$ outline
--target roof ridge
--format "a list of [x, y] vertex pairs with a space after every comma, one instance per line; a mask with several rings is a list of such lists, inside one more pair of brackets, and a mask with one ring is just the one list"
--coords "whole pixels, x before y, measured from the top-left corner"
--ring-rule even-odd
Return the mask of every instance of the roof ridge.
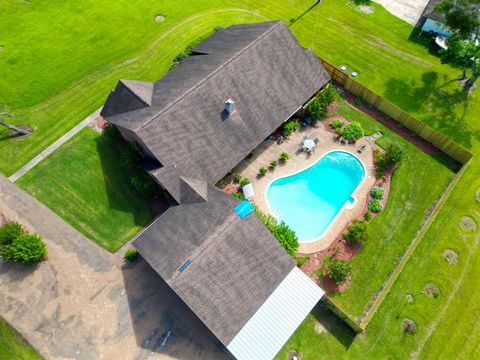
[[[131, 81], [133, 82], [137, 80], [133, 80], [121, 79], [118, 81], [121, 82], [126, 89], [134, 96], [148, 107], [152, 105], [148, 103], [143, 99], [134, 91], [124, 82], [127, 81]], [[131, 110], [131, 111], [135, 111], [136, 110]], [[136, 82], [140, 82], [142, 81], [138, 81]], [[137, 110], [139, 109], [135, 109]]]
[[142, 124], [140, 128], [144, 128], [146, 126], [165, 112], [205, 82], [216, 74], [227, 65], [236, 59], [248, 49], [257, 43], [279, 26], [279, 25], [284, 23], [283, 19], [275, 22], [273, 26], [256, 39], [244, 47], [236, 53], [229, 59], [222, 64], [220, 66], [210, 73], [197, 83], [188, 89], [185, 93], [169, 104], [163, 108], [160, 112], [156, 114], [147, 121]]

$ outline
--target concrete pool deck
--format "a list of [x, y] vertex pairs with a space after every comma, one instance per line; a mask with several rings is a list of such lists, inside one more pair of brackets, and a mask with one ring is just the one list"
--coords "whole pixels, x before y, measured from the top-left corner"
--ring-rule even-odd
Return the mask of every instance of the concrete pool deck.
[[[312, 242], [300, 243], [299, 253], [307, 254], [317, 252], [326, 248], [335, 240], [350, 221], [362, 215], [365, 209], [371, 187], [375, 184], [375, 173], [373, 157], [373, 150], [376, 145], [367, 137], [360, 140], [354, 145], [347, 144], [343, 145], [336, 141], [333, 133], [325, 128], [324, 123], [318, 123], [318, 128], [309, 127], [301, 129], [293, 134], [281, 144], [271, 141], [265, 141], [253, 151], [253, 157], [244, 160], [235, 167], [235, 172], [250, 179], [256, 195], [251, 199], [254, 204], [258, 206], [261, 211], [272, 215], [266, 200], [266, 190], [271, 181], [300, 171], [317, 162], [323, 155], [333, 150], [347, 151], [358, 157], [363, 163], [366, 169], [366, 177], [354, 195], [356, 202], [351, 209], [344, 208], [340, 214], [321, 238]], [[280, 163], [273, 171], [269, 169], [268, 173], [263, 176], [258, 176], [259, 169], [263, 166], [267, 168], [272, 160], [277, 160], [282, 152], [287, 152], [291, 158], [285, 163]], [[309, 154], [298, 149], [305, 135], [313, 139], [318, 138], [319, 142], [313, 152]], [[365, 150], [360, 154], [356, 151], [365, 144]]]

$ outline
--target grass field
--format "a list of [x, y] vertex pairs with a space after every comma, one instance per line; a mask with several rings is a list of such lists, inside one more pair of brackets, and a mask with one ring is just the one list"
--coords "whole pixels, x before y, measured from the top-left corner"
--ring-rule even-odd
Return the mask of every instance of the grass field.
[[18, 181], [18, 185], [29, 192], [53, 210], [65, 220], [86, 236], [110, 251], [116, 251], [152, 220], [153, 216], [147, 203], [133, 190], [122, 159], [118, 150], [107, 136], [102, 136], [91, 129], [87, 127], [40, 164], [34, 168]]
[[40, 360], [41, 358], [29, 344], [11, 327], [0, 317], [0, 359], [5, 360]]
[[[313, 47], [317, 54], [335, 65], [346, 64], [359, 72], [359, 81], [471, 150], [476, 156], [480, 155], [480, 97], [478, 89], [467, 98], [455, 83], [460, 71], [443, 64], [422, 45], [409, 40], [412, 28], [375, 4], [373, 14], [364, 14], [345, 0], [325, 0], [311, 9], [312, 1], [302, 0], [229, 1], [209, 0], [190, 2], [184, 1], [153, 3], [143, 0], [131, 4], [125, 0], [120, 0], [113, 4], [105, 0], [50, 4], [47, 0], [28, 2], [8, 0], [0, 3], [0, 13], [7, 14], [0, 23], [0, 40], [5, 49], [0, 54], [0, 68], [6, 69], [0, 81], [0, 103], [6, 103], [13, 109], [18, 124], [28, 123], [36, 130], [32, 136], [22, 141], [8, 140], [6, 131], [0, 130], [0, 172], [11, 174], [49, 144], [100, 106], [119, 77], [154, 81], [165, 73], [172, 59], [189, 42], [219, 25], [275, 19], [296, 20], [290, 28], [305, 47]], [[480, 333], [480, 288], [477, 283], [480, 267], [479, 232], [464, 233], [459, 226], [460, 216], [468, 215], [480, 223], [480, 205], [474, 198], [479, 185], [480, 162], [474, 158], [452, 195], [413, 255], [369, 326], [365, 335], [354, 338], [320, 309], [307, 319], [279, 356], [283, 360], [288, 349], [293, 348], [304, 353], [304, 359], [361, 358], [373, 359], [438, 358], [470, 359], [479, 357]], [[401, 320], [408, 316], [417, 322], [418, 330], [414, 336], [402, 335]], [[434, 282], [441, 290], [440, 297], [434, 300], [419, 293], [428, 282]], [[457, 265], [448, 265], [441, 255], [447, 247], [460, 253]], [[330, 332], [316, 333], [312, 324], [326, 316]], [[50, 18], [54, 12], [58, 28], [52, 39]], [[152, 19], [157, 12], [166, 15], [165, 21], [157, 25]], [[414, 303], [405, 305], [406, 293], [416, 294]], [[437, 182], [437, 174], [431, 174], [432, 184]], [[71, 9], [74, 5], [79, 16], [73, 16]]]

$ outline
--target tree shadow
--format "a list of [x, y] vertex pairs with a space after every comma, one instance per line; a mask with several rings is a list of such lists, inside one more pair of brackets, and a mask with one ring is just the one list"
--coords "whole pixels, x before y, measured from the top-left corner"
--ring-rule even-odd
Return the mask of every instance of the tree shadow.
[[146, 199], [142, 198], [134, 189], [130, 183], [130, 175], [127, 170], [128, 167], [124, 164], [125, 160], [122, 155], [122, 150], [121, 145], [117, 144], [113, 139], [104, 134], [95, 138], [103, 174], [105, 186], [109, 202], [109, 206], [113, 209], [123, 212], [132, 214], [134, 220], [134, 224], [138, 226], [145, 226], [152, 220], [154, 216]]
[[337, 339], [338, 342], [342, 344], [345, 349], [348, 349], [351, 345], [356, 337], [356, 333], [327, 307], [321, 300], [313, 310], [312, 314], [318, 322], [318, 327], [327, 332]]
[[[126, 264], [122, 267], [122, 271], [131, 319], [137, 343], [139, 347], [155, 353], [165, 354], [172, 358], [185, 359], [192, 358], [217, 359], [233, 359], [228, 351], [202, 322], [174, 292], [167, 284], [150, 266], [144, 259], [140, 258], [134, 262]], [[170, 330], [171, 334], [166, 344], [162, 344]]]
[[441, 132], [448, 135], [453, 140], [467, 148], [471, 148], [473, 141], [480, 141], [480, 133], [474, 130], [466, 120], [466, 116], [469, 105], [469, 98], [467, 93], [462, 89], [460, 85], [453, 89], [450, 85], [458, 81], [458, 78], [450, 78], [445, 75], [441, 77], [437, 72], [429, 71], [422, 75], [420, 83], [413, 79], [409, 81], [404, 79], [394, 78], [388, 79], [385, 83], [386, 89], [383, 96], [388, 99], [395, 99], [395, 104], [401, 108], [414, 116], [420, 112], [422, 115], [422, 121]]
[[289, 21], [289, 24], [290, 26], [294, 24], [309, 12], [321, 2], [320, 0], [315, 0], [314, 4], [312, 5], [301, 14], [295, 18], [291, 18]]

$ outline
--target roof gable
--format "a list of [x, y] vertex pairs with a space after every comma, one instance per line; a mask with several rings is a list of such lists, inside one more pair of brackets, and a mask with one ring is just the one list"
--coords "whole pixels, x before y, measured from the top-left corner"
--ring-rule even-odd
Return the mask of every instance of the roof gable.
[[120, 80], [114, 90], [109, 96], [102, 110], [101, 115], [105, 117], [108, 117], [144, 108], [152, 104], [152, 100], [154, 83], [129, 80]]

